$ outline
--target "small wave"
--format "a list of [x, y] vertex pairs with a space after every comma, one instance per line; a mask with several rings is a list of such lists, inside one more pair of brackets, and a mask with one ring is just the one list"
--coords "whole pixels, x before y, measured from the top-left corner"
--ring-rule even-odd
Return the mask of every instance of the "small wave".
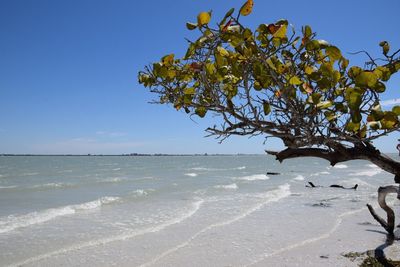
[[304, 181], [305, 180], [304, 176], [300, 175], [299, 175], [294, 178], [293, 179], [293, 180], [300, 181]]
[[56, 208], [49, 209], [41, 211], [33, 212], [23, 215], [17, 215], [19, 216], [12, 215], [8, 216], [4, 219], [0, 219], [0, 234], [12, 231], [21, 228], [46, 222], [61, 216], [72, 215], [79, 211], [83, 211], [87, 210], [96, 209], [102, 206], [119, 200], [121, 198], [115, 197], [102, 197], [102, 198], [92, 201], [80, 204], [72, 205]]
[[348, 168], [348, 166], [344, 164], [338, 164], [333, 167], [334, 168], [339, 169], [343, 169]]
[[58, 171], [58, 173], [71, 173], [74, 171], [72, 170], [60, 170], [62, 171]]
[[209, 225], [193, 235], [189, 239], [178, 245], [168, 250], [163, 252], [153, 259], [139, 266], [144, 267], [150, 266], [157, 262], [161, 259], [187, 246], [194, 240], [199, 236], [204, 233], [215, 228], [223, 227], [229, 225], [245, 218], [264, 207], [266, 205], [270, 203], [279, 201], [284, 198], [288, 197], [291, 193], [289, 184], [285, 184], [278, 187], [280, 188], [270, 191], [266, 192], [264, 195], [263, 201], [244, 212], [228, 220]]
[[47, 183], [45, 184], [41, 184], [32, 186], [31, 188], [37, 189], [41, 189], [56, 188], [60, 188], [71, 187], [72, 185], [73, 184], [63, 183]]
[[331, 173], [327, 171], [321, 171], [323, 172], [319, 172], [309, 175], [312, 176], [317, 176], [324, 175], [328, 175]]
[[132, 191], [131, 194], [138, 197], [145, 196], [146, 196], [150, 193], [148, 192], [153, 192], [156, 190], [152, 189], [148, 189], [146, 190], [142, 189], [139, 189]]
[[120, 168], [115, 168], [111, 170], [116, 171], [121, 170], [121, 168]]
[[214, 169], [202, 167], [192, 167], [194, 168], [190, 168], [190, 170], [201, 171], [209, 171]]
[[235, 178], [238, 180], [252, 181], [261, 180], [266, 180], [270, 179], [267, 175], [263, 174], [257, 174], [253, 175], [240, 177]]
[[196, 173], [187, 173], [183, 175], [186, 175], [184, 176], [195, 177], [199, 175]]
[[368, 164], [365, 166], [372, 168], [379, 168], [377, 165], [373, 164]]
[[238, 189], [238, 187], [236, 183], [232, 183], [234, 184], [224, 185], [218, 185], [214, 186], [214, 188], [221, 189], [236, 190]]
[[199, 171], [219, 171], [236, 170], [242, 170], [246, 169], [246, 166], [238, 166], [240, 167], [226, 168], [212, 168], [200, 167], [196, 167], [190, 168], [190, 170]]
[[30, 172], [26, 173], [22, 173], [21, 176], [34, 176], [40, 174], [37, 172]]
[[118, 183], [123, 181], [127, 179], [125, 179], [120, 177], [113, 177], [111, 178], [105, 179], [100, 182], [105, 183]]
[[0, 186], [0, 189], [10, 189], [15, 188], [18, 186]]
[[125, 240], [133, 238], [150, 233], [155, 233], [161, 231], [170, 226], [178, 224], [185, 220], [189, 219], [191, 217], [199, 210], [205, 200], [199, 198], [196, 202], [192, 203], [190, 207], [185, 208], [183, 212], [174, 218], [161, 224], [141, 230], [134, 230], [124, 233], [120, 235], [116, 235], [96, 240], [89, 241], [84, 243], [79, 243], [75, 245], [58, 250], [50, 252], [40, 255], [32, 257], [20, 262], [12, 264], [10, 266], [19, 266], [26, 265], [46, 259], [57, 255], [86, 248], [91, 247], [107, 244], [112, 242]]

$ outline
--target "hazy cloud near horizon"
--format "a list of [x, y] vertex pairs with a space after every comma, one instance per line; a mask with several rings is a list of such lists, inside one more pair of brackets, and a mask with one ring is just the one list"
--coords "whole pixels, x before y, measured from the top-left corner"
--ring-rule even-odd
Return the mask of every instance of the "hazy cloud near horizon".
[[380, 101], [381, 106], [388, 107], [386, 106], [391, 106], [395, 105], [400, 104], [400, 98], [395, 98], [397, 99], [392, 99]]

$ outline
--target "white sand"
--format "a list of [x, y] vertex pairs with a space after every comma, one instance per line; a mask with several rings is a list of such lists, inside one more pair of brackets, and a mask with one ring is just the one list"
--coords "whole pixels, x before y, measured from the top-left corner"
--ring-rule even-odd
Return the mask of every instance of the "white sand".
[[[250, 266], [309, 266], [307, 267], [316, 266], [333, 266], [358, 266], [362, 261], [362, 257], [354, 260], [345, 257], [342, 255], [351, 252], [357, 252], [362, 253], [376, 248], [384, 244], [386, 239], [386, 234], [383, 228], [376, 222], [365, 207], [363, 211], [343, 216], [341, 221], [328, 234], [304, 241], [282, 250], [274, 255], [269, 256], [258, 262]], [[400, 247], [400, 241], [396, 241], [391, 250], [390, 256], [393, 257], [394, 251], [399, 251]], [[400, 229], [396, 229], [396, 236], [400, 235]], [[400, 254], [392, 260], [400, 260]]]

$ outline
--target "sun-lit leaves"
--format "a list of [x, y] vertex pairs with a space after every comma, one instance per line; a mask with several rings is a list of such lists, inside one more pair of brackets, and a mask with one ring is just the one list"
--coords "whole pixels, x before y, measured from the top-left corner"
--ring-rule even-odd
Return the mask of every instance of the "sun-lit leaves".
[[340, 59], [342, 56], [341, 51], [335, 46], [330, 46], [325, 49], [327, 55], [332, 61], [336, 61]]
[[252, 0], [247, 0], [242, 6], [239, 11], [242, 16], [246, 16], [250, 14], [251, 14], [251, 13], [253, 9], [254, 1]]
[[289, 80], [289, 84], [294, 85], [298, 85], [302, 84], [302, 82], [299, 77], [295, 76], [291, 77]]
[[367, 71], [362, 71], [362, 72], [358, 74], [355, 78], [355, 82], [356, 86], [362, 87], [366, 87], [373, 88], [376, 84], [378, 82], [378, 78], [373, 72]]
[[358, 88], [347, 88], [345, 92], [345, 99], [347, 102], [350, 109], [354, 110], [358, 110], [362, 102], [362, 98], [363, 90]]
[[162, 64], [166, 66], [169, 66], [173, 64], [174, 58], [174, 54], [170, 54], [165, 56], [161, 59]]
[[[238, 20], [242, 17], [251, 14], [254, 2], [249, 0], [245, 2], [240, 10], [230, 9], [214, 28], [211, 24], [211, 12], [201, 12], [197, 17], [197, 23], [187, 22], [186, 27], [190, 30], [195, 30], [200, 35], [192, 41], [188, 39], [188, 46], [183, 59], [170, 53], [138, 74], [138, 81], [159, 96], [159, 103], [169, 104], [178, 110], [203, 118], [208, 113], [220, 115], [225, 119], [244, 120], [249, 129], [258, 123], [264, 123], [260, 132], [267, 128], [274, 132], [294, 131], [294, 126], [302, 128], [304, 133], [313, 133], [317, 135], [332, 134], [340, 136], [363, 139], [399, 128], [400, 105], [390, 110], [383, 109], [379, 104], [380, 94], [386, 91], [386, 84], [395, 72], [400, 71], [400, 61], [394, 57], [383, 64], [381, 59], [374, 62], [359, 66], [350, 65], [349, 59], [344, 58], [340, 49], [326, 41], [317, 39], [316, 35], [308, 25], [301, 28], [300, 34], [296, 33], [296, 27], [290, 27], [287, 20], [260, 24], [254, 31]], [[390, 47], [386, 41], [380, 43], [384, 56], [390, 59]], [[270, 125], [279, 125], [279, 127], [269, 129]]]
[[400, 106], [395, 106], [392, 108], [392, 112], [396, 114], [398, 116], [400, 116]]

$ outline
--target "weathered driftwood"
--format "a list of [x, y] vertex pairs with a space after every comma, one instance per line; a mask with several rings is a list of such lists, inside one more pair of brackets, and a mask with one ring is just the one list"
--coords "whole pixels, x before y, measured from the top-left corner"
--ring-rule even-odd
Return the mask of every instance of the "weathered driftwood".
[[386, 221], [381, 217], [377, 214], [371, 205], [367, 204], [367, 206], [371, 214], [391, 236], [394, 234], [395, 220], [395, 215], [393, 209], [388, 206], [386, 202], [386, 196], [389, 194], [394, 193], [398, 194], [398, 198], [400, 194], [400, 189], [398, 185], [387, 185], [389, 186], [379, 187], [378, 192], [378, 202], [381, 208], [385, 211], [387, 215], [387, 219]]

